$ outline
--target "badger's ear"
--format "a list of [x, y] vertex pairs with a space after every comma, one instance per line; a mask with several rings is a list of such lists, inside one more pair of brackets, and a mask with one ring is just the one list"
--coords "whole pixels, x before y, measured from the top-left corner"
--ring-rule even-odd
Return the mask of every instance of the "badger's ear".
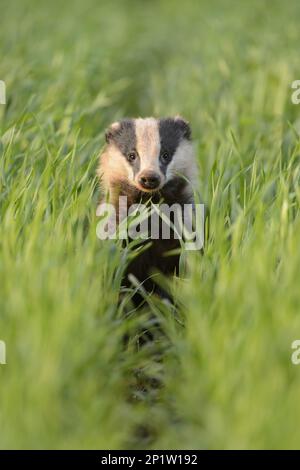
[[114, 138], [116, 134], [117, 134], [121, 127], [120, 122], [114, 122], [114, 123], [109, 126], [109, 127], [105, 132], [105, 139], [107, 143], [110, 143]]
[[182, 133], [183, 137], [190, 141], [191, 137], [191, 128], [189, 122], [183, 118], [179, 115], [176, 115], [174, 119], [175, 119], [175, 121], [179, 127]]

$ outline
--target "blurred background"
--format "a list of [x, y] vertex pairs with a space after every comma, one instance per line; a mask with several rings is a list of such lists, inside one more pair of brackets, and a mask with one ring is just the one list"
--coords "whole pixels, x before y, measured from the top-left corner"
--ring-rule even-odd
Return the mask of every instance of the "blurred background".
[[[0, 0], [0, 80], [6, 81], [7, 103], [0, 106], [0, 340], [6, 341], [7, 365], [0, 365], [0, 448], [162, 448], [180, 449], [225, 448], [291, 448], [300, 446], [299, 368], [291, 363], [291, 342], [300, 338], [300, 283], [299, 157], [300, 107], [291, 103], [291, 83], [300, 78], [299, 55], [300, 42], [299, 21], [300, 6], [298, 0], [210, 1], [174, 0], [72, 1]], [[189, 277], [171, 282], [177, 305], [176, 310], [153, 298], [145, 312], [124, 318], [126, 300], [118, 305], [121, 276], [131, 252], [109, 242], [100, 242], [96, 237], [95, 212], [99, 191], [95, 177], [98, 155], [104, 143], [104, 130], [111, 122], [126, 116], [169, 116], [179, 113], [191, 122], [200, 170], [199, 189], [211, 212], [210, 231], [204, 256], [192, 255]], [[159, 318], [165, 335], [141, 351], [132, 342], [125, 347], [122, 338], [139, 324], [150, 325], [153, 313]], [[150, 390], [144, 385], [149, 377], [157, 379], [162, 386]]]

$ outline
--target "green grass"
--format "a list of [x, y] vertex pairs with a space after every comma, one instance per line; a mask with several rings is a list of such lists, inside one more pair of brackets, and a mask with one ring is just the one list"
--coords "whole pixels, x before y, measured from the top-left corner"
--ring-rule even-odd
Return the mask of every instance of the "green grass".
[[[299, 1], [166, 1], [68, 1], [2, 0], [0, 26], [0, 77], [7, 85], [7, 106], [0, 106], [0, 339], [7, 343], [7, 365], [0, 365], [0, 448], [9, 448], [300, 448], [300, 367], [291, 364], [291, 342], [300, 337], [300, 185], [300, 106], [291, 105], [291, 82], [300, 78]], [[112, 242], [100, 242], [96, 236], [96, 208], [98, 193], [95, 171], [106, 125], [123, 116], [171, 115], [178, 112], [191, 121], [200, 169], [199, 188], [211, 211], [210, 234], [203, 257], [191, 253], [189, 278], [175, 281], [174, 290], [179, 306], [176, 312], [153, 298], [146, 312], [124, 319], [126, 303], [118, 305], [119, 284], [129, 254]], [[149, 311], [160, 318], [165, 336], [138, 352], [132, 343], [124, 347], [123, 334], [148, 321]], [[137, 383], [145, 376], [158, 377], [164, 385], [143, 395]], [[156, 352], [163, 351], [163, 362], [154, 361]], [[139, 430], [146, 426], [151, 432], [147, 439]]]

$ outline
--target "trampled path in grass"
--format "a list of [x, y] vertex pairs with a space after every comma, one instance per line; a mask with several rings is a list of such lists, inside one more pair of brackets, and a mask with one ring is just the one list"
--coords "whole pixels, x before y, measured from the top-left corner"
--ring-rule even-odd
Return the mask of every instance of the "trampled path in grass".
[[[300, 107], [291, 103], [291, 83], [299, 77], [299, 1], [247, 1], [134, 1], [38, 2], [34, 0], [3, 0], [1, 7], [0, 32], [0, 80], [6, 81], [7, 105], [0, 105], [0, 340], [5, 341], [7, 365], [0, 365], [0, 448], [121, 448], [128, 447], [167, 448], [299, 448], [299, 407], [300, 368], [291, 363], [291, 343], [300, 337], [300, 296], [299, 139]], [[171, 282], [177, 305], [176, 315], [172, 308], [153, 298], [145, 312], [124, 317], [125, 303], [118, 303], [121, 278], [129, 254], [113, 242], [101, 242], [96, 238], [98, 188], [95, 176], [97, 157], [104, 142], [105, 126], [123, 116], [171, 115], [180, 113], [191, 122], [200, 169], [199, 189], [210, 210], [210, 232], [204, 255], [190, 254], [190, 276]], [[124, 348], [124, 335], [151, 321], [153, 313], [159, 318], [165, 335], [139, 351], [133, 341]], [[164, 385], [132, 399], [131, 390], [136, 391], [142, 374], [161, 380]], [[155, 354], [163, 350], [163, 361], [155, 361]], [[142, 429], [151, 429], [151, 439]]]

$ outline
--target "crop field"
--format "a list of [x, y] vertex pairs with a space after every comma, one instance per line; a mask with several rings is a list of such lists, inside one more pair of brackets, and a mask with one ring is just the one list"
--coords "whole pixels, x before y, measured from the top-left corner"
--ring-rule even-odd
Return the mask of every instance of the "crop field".
[[[0, 364], [0, 449], [54, 449], [165, 449], [300, 448], [300, 366], [292, 363], [292, 342], [300, 338], [300, 105], [292, 104], [292, 82], [300, 78], [300, 5], [298, 0], [209, 1], [175, 0], [72, 1], [0, 0], [0, 79], [6, 84], [6, 104], [0, 104], [0, 339], [5, 346], [6, 364]], [[104, 144], [104, 133], [109, 124], [123, 117], [172, 116], [178, 113], [190, 121], [199, 167], [199, 191], [211, 214], [204, 253], [190, 252], [188, 274], [167, 281], [176, 298], [173, 306], [150, 295], [143, 310], [130, 310], [130, 290], [120, 295], [122, 275], [134, 250], [112, 240], [100, 241], [96, 235], [99, 186], [96, 175], [99, 154]], [[137, 331], [153, 327], [154, 317], [160, 326], [152, 342], [137, 348]]]

